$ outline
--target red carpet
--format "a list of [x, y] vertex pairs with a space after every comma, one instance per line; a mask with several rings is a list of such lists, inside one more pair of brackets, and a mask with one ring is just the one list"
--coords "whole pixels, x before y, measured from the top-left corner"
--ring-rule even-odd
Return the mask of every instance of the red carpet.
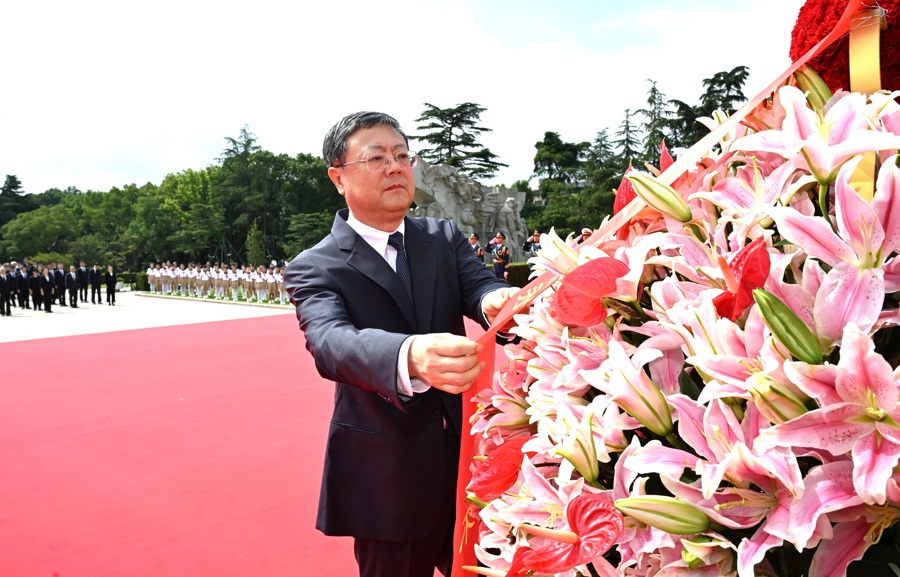
[[0, 574], [4, 577], [226, 577], [277, 577], [344, 576], [356, 574], [350, 538], [326, 538], [314, 529], [316, 501], [334, 386], [318, 377], [292, 316], [263, 318], [0, 344], [3, 373], [0, 379]]

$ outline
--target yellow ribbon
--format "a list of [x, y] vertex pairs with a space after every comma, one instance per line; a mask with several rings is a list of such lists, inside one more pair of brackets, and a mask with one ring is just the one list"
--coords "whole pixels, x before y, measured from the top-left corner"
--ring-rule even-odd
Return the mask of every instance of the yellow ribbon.
[[[850, 87], [852, 91], [870, 94], [881, 90], [880, 59], [880, 33], [887, 23], [884, 10], [879, 7], [857, 12], [852, 18], [849, 35]], [[849, 185], [870, 203], [874, 194], [876, 163], [877, 157], [875, 152], [863, 153], [863, 158], [851, 176]]]

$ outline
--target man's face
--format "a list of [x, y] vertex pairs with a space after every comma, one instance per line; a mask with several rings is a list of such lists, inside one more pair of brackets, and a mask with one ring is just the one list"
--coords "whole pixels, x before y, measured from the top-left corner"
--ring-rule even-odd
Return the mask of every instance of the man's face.
[[469, 238], [470, 245], [474, 246], [477, 244], [478, 240], [475, 238]]
[[72, 266], [70, 266], [70, 272], [74, 273], [75, 272], [75, 268], [74, 265]]
[[[413, 171], [410, 167], [402, 167], [392, 160], [388, 167], [370, 172], [364, 162], [339, 168], [329, 167], [329, 177], [344, 197], [347, 205], [357, 219], [371, 227], [392, 232], [403, 218], [413, 201], [415, 191]], [[402, 135], [390, 126], [379, 125], [374, 127], [358, 130], [348, 138], [345, 162], [360, 161], [374, 154], [393, 155], [407, 151], [407, 145]]]
[[64, 268], [63, 264], [58, 264], [58, 270], [63, 271], [64, 269]]

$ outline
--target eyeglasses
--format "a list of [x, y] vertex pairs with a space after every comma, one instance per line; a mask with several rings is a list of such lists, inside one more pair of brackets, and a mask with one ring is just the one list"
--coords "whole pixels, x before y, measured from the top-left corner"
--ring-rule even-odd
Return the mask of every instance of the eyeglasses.
[[360, 163], [364, 163], [368, 170], [374, 172], [387, 169], [390, 165], [392, 159], [402, 168], [412, 168], [416, 166], [419, 157], [417, 153], [412, 151], [406, 151], [395, 155], [385, 154], [375, 154], [368, 156], [364, 159], [347, 162], [334, 166], [340, 168], [350, 165]]

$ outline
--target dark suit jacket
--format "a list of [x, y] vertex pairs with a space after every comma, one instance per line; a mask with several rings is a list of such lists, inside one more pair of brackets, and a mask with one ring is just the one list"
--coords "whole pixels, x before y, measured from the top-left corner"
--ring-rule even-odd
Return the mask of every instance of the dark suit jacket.
[[96, 270], [92, 268], [88, 270], [88, 275], [89, 285], [93, 288], [99, 289], [102, 285], [104, 273], [104, 271], [98, 269]]
[[106, 287], [108, 291], [114, 290], [116, 286], [117, 282], [117, 276], [115, 272], [111, 273], [107, 271], [103, 273]]
[[40, 276], [40, 287], [44, 294], [43, 297], [48, 297], [54, 294], [54, 292], [56, 285], [54, 276], [51, 272], [48, 277]]
[[76, 267], [76, 276], [78, 283], [78, 287], [88, 287], [88, 277], [91, 269], [79, 267]]
[[65, 285], [69, 292], [77, 291], [81, 285], [81, 284], [78, 278], [77, 269], [76, 271], [74, 279], [72, 273], [67, 273], [65, 276]]
[[446, 438], [443, 426], [445, 414], [454, 431], [462, 430], [461, 397], [432, 389], [405, 402], [396, 393], [398, 352], [408, 335], [441, 332], [464, 335], [464, 315], [483, 323], [480, 300], [488, 292], [508, 285], [479, 263], [464, 236], [452, 222], [429, 218], [405, 218], [405, 244], [411, 273], [415, 305], [411, 303], [398, 277], [381, 256], [346, 224], [347, 209], [337, 214], [330, 235], [294, 259], [285, 270], [285, 286], [292, 299], [307, 345], [321, 375], [336, 382], [334, 409], [329, 431], [316, 527], [326, 534], [385, 540], [412, 540], [424, 537], [435, 525], [444, 491]]
[[66, 285], [66, 280], [65, 280], [67, 273], [58, 269], [50, 272], [54, 279], [56, 290], [56, 294], [60, 295], [64, 292]]
[[5, 276], [5, 286], [4, 290], [8, 297], [14, 298], [18, 287], [16, 273], [8, 271]]

